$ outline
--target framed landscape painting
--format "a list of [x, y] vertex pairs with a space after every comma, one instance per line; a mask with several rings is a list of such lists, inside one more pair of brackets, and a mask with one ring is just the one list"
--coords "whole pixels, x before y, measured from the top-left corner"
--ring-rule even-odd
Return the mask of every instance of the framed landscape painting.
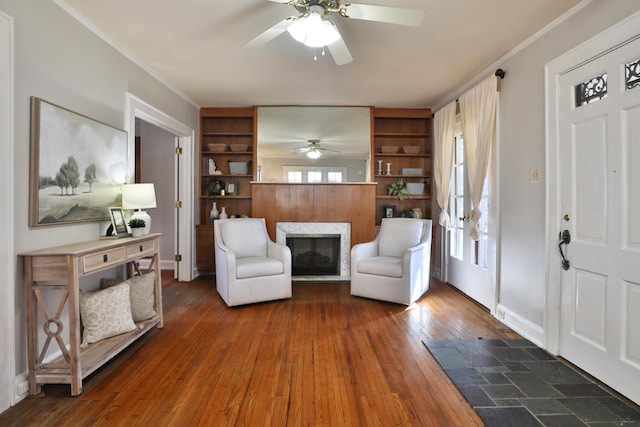
[[127, 160], [127, 151], [128, 138], [126, 132], [35, 97], [31, 97], [30, 193], [29, 227], [92, 221], [105, 221], [110, 219], [109, 206], [121, 206], [122, 186], [130, 176]]

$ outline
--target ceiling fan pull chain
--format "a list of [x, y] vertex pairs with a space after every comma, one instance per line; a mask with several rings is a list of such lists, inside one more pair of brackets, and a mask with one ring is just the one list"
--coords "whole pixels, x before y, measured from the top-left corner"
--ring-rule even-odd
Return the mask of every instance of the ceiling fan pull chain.
[[314, 59], [315, 61], [319, 60], [317, 58], [317, 48], [314, 48]]

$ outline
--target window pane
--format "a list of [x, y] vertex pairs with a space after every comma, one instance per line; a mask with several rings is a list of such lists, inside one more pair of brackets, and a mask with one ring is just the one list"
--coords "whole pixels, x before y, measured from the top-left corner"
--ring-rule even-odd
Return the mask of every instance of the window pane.
[[640, 87], [640, 59], [639, 59], [631, 63], [625, 64], [625, 84], [626, 90], [630, 90], [637, 87]]
[[298, 183], [302, 182], [302, 171], [289, 171], [287, 174], [287, 181], [289, 182]]
[[307, 172], [307, 182], [312, 183], [317, 183], [322, 182], [322, 173], [318, 171], [311, 171]]
[[599, 101], [599, 100], [607, 97], [607, 73], [604, 73], [580, 84], [575, 87], [576, 106], [580, 106]]
[[330, 172], [332, 171], [328, 172], [328, 182], [333, 183], [341, 183], [342, 181], [342, 173], [340, 172]]

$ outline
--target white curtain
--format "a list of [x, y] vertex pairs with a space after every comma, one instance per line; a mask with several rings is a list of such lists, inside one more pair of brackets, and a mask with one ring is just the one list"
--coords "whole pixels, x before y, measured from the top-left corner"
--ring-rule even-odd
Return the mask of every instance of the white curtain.
[[434, 119], [434, 170], [437, 202], [441, 209], [439, 220], [439, 224], [449, 231], [450, 227], [450, 221], [448, 209], [455, 142], [454, 135], [454, 131], [456, 108], [456, 103], [452, 102], [437, 112]]
[[497, 84], [497, 76], [491, 76], [480, 84], [463, 95], [459, 100], [462, 123], [465, 151], [465, 162], [467, 169], [472, 207], [470, 218], [472, 227], [470, 236], [474, 240], [478, 240], [478, 222], [482, 214], [479, 207], [491, 152], [494, 143], [495, 135]]

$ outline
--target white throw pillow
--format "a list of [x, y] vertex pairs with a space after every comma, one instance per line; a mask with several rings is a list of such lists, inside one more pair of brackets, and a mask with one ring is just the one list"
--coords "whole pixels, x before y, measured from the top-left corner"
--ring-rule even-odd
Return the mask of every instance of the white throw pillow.
[[82, 322], [84, 327], [83, 336], [83, 344], [90, 344], [114, 336], [134, 330], [136, 327], [131, 315], [130, 292], [128, 283], [123, 283], [111, 287], [94, 292], [81, 292], [79, 296], [80, 313]]

